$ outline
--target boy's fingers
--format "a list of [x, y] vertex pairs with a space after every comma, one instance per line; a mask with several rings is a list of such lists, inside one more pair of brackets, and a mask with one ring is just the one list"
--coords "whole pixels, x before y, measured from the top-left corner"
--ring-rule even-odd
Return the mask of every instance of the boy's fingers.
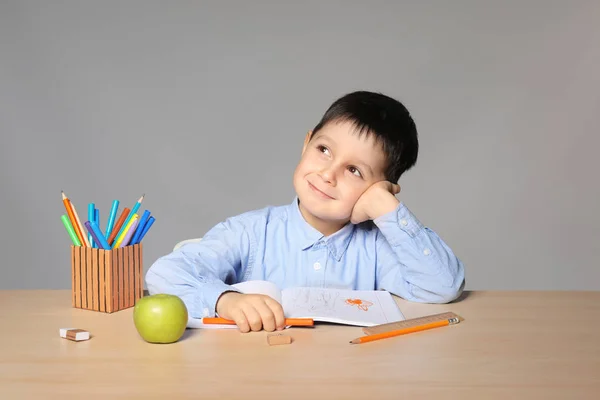
[[231, 319], [233, 319], [240, 331], [244, 333], [249, 332], [250, 328], [248, 321], [244, 313], [240, 308], [233, 310], [231, 313]]
[[284, 328], [285, 326], [285, 321], [284, 312], [282, 307], [280, 303], [275, 300], [271, 299], [267, 299], [266, 303], [270, 308], [272, 311], [275, 318], [275, 325], [276, 329], [280, 330]]
[[254, 331], [258, 331], [262, 329], [262, 321], [261, 316], [258, 312], [253, 305], [247, 305], [243, 310], [251, 330]]
[[274, 314], [270, 307], [264, 302], [256, 308], [259, 313], [262, 321], [262, 326], [265, 331], [271, 332], [276, 329], [276, 322]]

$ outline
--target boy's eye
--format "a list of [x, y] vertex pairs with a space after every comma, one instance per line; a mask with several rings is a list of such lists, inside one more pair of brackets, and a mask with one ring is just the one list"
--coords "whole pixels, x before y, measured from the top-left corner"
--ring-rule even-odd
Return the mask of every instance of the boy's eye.
[[329, 155], [329, 149], [326, 147], [322, 145], [318, 145], [317, 147], [318, 151], [327, 155]]
[[350, 166], [348, 169], [351, 173], [359, 177], [362, 177], [362, 175], [360, 171], [355, 167], [354, 166]]

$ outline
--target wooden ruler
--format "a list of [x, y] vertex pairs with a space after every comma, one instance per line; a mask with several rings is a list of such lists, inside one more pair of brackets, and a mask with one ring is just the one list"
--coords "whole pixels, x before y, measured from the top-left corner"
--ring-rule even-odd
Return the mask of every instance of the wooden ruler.
[[381, 333], [398, 330], [406, 328], [418, 326], [430, 323], [444, 320], [448, 320], [450, 324], [457, 324], [462, 318], [457, 315], [457, 314], [450, 312], [443, 313], [405, 320], [368, 327], [363, 327], [363, 332], [368, 335], [378, 334]]

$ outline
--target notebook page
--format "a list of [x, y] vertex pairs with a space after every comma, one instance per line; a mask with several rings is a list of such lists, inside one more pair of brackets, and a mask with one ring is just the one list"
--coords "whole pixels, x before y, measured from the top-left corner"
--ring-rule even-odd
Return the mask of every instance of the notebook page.
[[390, 293], [385, 291], [361, 291], [325, 288], [315, 288], [306, 287], [302, 288], [289, 288], [282, 291], [283, 302], [282, 304], [287, 318], [312, 318], [316, 321], [328, 322], [361, 326], [369, 326], [398, 321], [405, 319]]

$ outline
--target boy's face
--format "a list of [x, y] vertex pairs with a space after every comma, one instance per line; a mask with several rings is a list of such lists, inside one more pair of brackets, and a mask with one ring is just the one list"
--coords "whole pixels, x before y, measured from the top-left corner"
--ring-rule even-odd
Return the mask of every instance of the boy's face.
[[376, 142], [373, 135], [359, 135], [352, 121], [331, 122], [320, 130], [311, 138], [311, 131], [306, 137], [301, 159], [294, 173], [293, 183], [300, 202], [300, 209], [305, 219], [314, 227], [323, 227], [323, 224], [338, 225], [338, 229], [349, 221], [355, 204], [362, 194], [374, 183], [385, 180], [386, 159], [381, 145]]

